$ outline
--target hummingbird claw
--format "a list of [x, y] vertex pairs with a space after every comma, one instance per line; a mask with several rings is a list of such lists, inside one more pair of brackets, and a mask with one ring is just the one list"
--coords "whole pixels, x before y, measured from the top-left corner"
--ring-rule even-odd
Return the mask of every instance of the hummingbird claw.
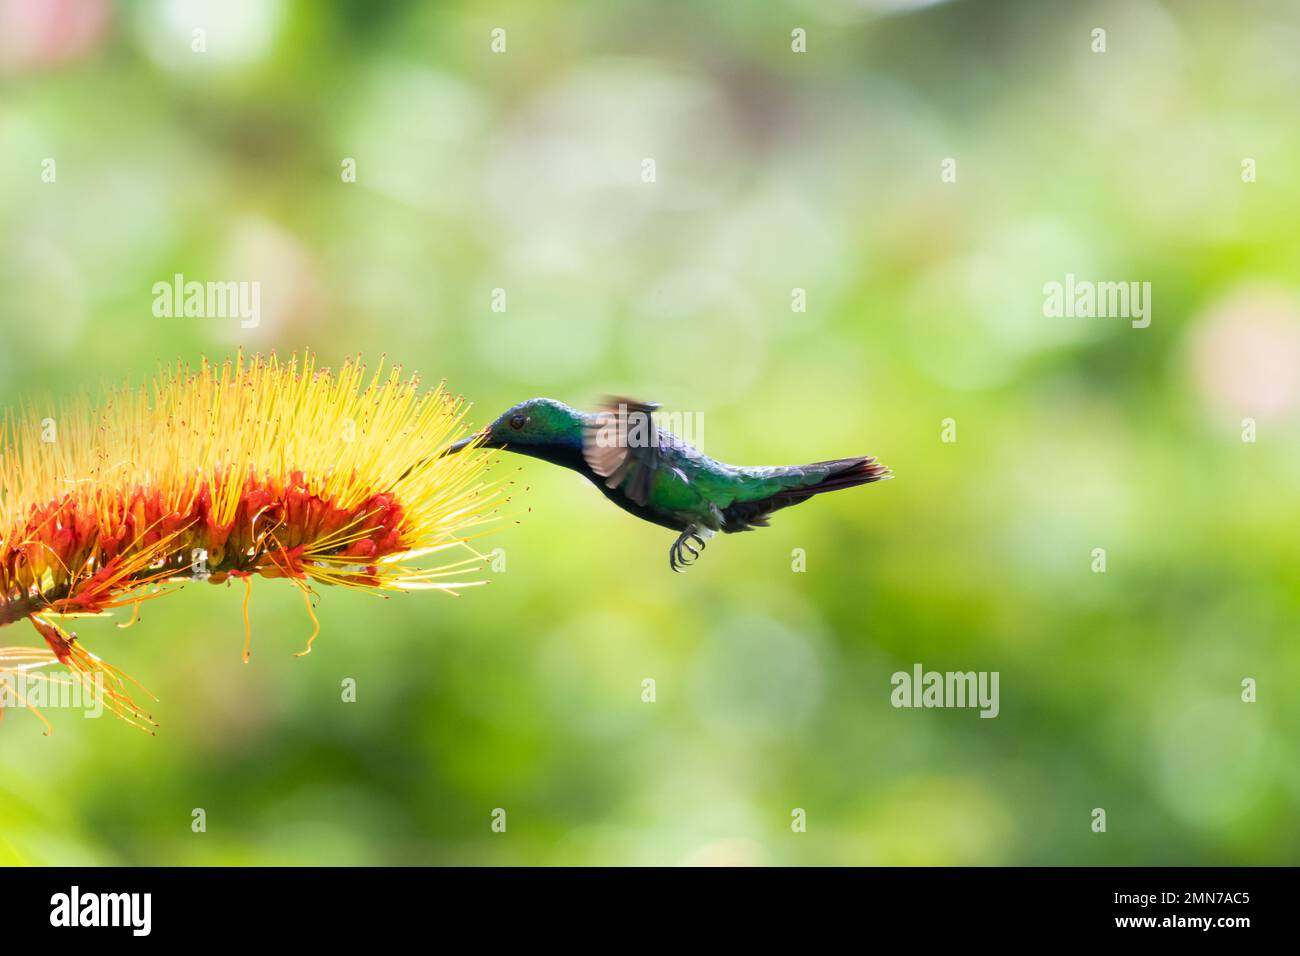
[[[670, 549], [670, 567], [675, 573], [696, 562], [705, 546], [704, 539], [697, 533], [694, 524], [687, 527], [675, 541]], [[692, 541], [699, 545], [699, 549], [692, 545]]]

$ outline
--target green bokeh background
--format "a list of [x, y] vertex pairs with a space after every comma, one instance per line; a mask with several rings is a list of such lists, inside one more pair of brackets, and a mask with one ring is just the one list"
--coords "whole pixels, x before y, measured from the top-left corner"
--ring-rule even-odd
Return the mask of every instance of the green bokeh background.
[[[506, 569], [460, 598], [323, 591], [315, 654], [293, 658], [310, 628], [295, 590], [264, 581], [253, 595], [254, 664], [243, 666], [239, 592], [201, 585], [150, 606], [130, 631], [100, 619], [77, 628], [88, 645], [158, 693], [159, 736], [55, 710], [53, 737], [21, 712], [0, 722], [0, 862], [7, 864], [1293, 864], [1300, 860], [1300, 594], [1295, 581], [1300, 469], [1299, 10], [1293, 2], [980, 2], [568, 3], [0, 2], [0, 404], [149, 376], [160, 364], [249, 350], [313, 348], [325, 363], [382, 353], [470, 398], [476, 423], [534, 394], [585, 404], [613, 390], [705, 415], [705, 451], [724, 460], [769, 465], [875, 452], [898, 478], [781, 512], [767, 531], [716, 539], [689, 574], [668, 573], [668, 533], [613, 509], [580, 477], [520, 458], [515, 501], [529, 511], [485, 543], [505, 550]], [[152, 285], [174, 275], [262, 282], [262, 324], [152, 317]], [[925, 668], [1000, 672], [1001, 714], [892, 708], [890, 674]], [[1042, 288], [1065, 278], [1152, 282], [1152, 323], [1044, 317]], [[0, 643], [30, 643], [36, 635], [17, 625]], [[340, 702], [343, 679], [356, 679], [358, 702]], [[207, 52], [190, 52], [194, 27], [206, 29]], [[807, 53], [791, 52], [792, 29], [807, 31]], [[1258, 702], [1241, 701], [1243, 678], [1257, 680]], [[807, 833], [791, 832], [792, 809], [807, 811]], [[494, 27], [506, 28], [506, 53], [489, 49]], [[507, 832], [491, 832], [493, 808], [507, 810]], [[507, 290], [507, 312], [490, 310], [492, 289]]]

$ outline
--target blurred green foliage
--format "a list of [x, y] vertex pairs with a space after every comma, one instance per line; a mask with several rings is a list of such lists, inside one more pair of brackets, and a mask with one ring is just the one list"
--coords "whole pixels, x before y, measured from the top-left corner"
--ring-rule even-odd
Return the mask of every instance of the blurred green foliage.
[[[585, 404], [611, 390], [706, 414], [706, 451], [729, 462], [771, 464], [878, 453], [898, 479], [782, 511], [767, 531], [716, 539], [689, 574], [667, 572], [669, 534], [609, 507], [582, 479], [539, 463], [507, 458], [519, 514], [484, 545], [505, 549], [506, 569], [459, 599], [323, 591], [315, 653], [293, 658], [310, 628], [295, 590], [266, 581], [253, 594], [254, 664], [242, 665], [239, 593], [201, 584], [148, 606], [133, 629], [84, 621], [81, 638], [158, 694], [159, 737], [57, 711], [53, 737], [20, 712], [0, 722], [0, 861], [11, 864], [777, 863], [782, 864], [1294, 864], [1300, 856], [1300, 649], [1294, 551], [1300, 524], [1300, 301], [1297, 296], [1300, 12], [1293, 3], [1023, 2], [532, 3], [24, 2], [0, 0], [0, 403], [147, 377], [161, 364], [245, 350], [314, 348], [325, 362], [383, 354], [472, 399], [478, 423], [534, 394]], [[925, 668], [1001, 672], [1001, 715], [890, 707], [891, 673]], [[151, 287], [173, 277], [261, 281], [263, 322], [153, 318]], [[1066, 277], [1153, 283], [1152, 323], [1043, 317], [1043, 288]], [[1242, 679], [1258, 681], [1258, 703], [1241, 702]], [[357, 703], [340, 702], [343, 679], [357, 680]], [[191, 833], [192, 809], [207, 811], [207, 833]], [[807, 833], [791, 832], [792, 809], [807, 810]], [[806, 29], [807, 53], [790, 51], [793, 28]], [[1107, 833], [1091, 832], [1093, 808], [1107, 810]], [[496, 807], [508, 811], [507, 833], [489, 828]], [[807, 312], [791, 311], [792, 289], [806, 289]], [[3, 644], [35, 638], [18, 625]]]

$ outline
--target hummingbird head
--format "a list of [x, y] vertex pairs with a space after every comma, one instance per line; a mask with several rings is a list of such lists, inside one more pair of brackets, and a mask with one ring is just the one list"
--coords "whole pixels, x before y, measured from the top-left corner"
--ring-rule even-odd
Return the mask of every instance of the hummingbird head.
[[546, 398], [534, 398], [512, 406], [482, 430], [449, 446], [445, 454], [457, 453], [477, 438], [481, 447], [500, 448], [560, 463], [568, 463], [568, 459], [576, 455], [581, 458], [583, 428], [585, 417], [583, 413], [555, 400]]

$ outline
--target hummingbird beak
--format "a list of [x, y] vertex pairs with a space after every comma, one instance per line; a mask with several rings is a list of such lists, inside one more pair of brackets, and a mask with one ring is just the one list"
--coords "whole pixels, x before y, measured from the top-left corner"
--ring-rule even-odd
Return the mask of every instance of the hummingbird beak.
[[482, 430], [472, 434], [453, 443], [446, 447], [438, 456], [439, 457], [457, 453], [463, 450], [476, 440], [481, 439], [486, 439], [489, 430], [485, 428]]

